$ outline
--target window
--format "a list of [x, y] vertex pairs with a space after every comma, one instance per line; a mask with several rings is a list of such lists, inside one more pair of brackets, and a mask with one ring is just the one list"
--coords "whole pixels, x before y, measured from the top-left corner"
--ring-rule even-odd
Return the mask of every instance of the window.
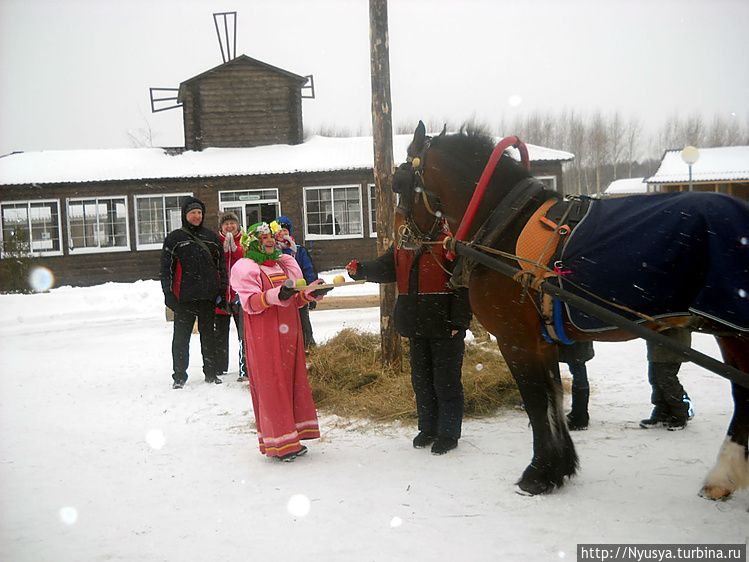
[[128, 212], [126, 198], [122, 196], [105, 198], [67, 199], [68, 235], [68, 245], [71, 254], [78, 253], [87, 253], [99, 251], [129, 251]]
[[146, 196], [135, 196], [135, 202], [136, 210], [135, 214], [136, 228], [136, 249], [143, 250], [160, 249], [167, 234], [181, 227], [182, 223], [181, 216], [181, 209], [185, 198], [192, 194], [168, 194], [170, 195]]
[[538, 176], [535, 178], [551, 189], [555, 191], [557, 190], [557, 177], [552, 175], [550, 176]]
[[280, 206], [277, 189], [259, 189], [255, 190], [231, 191], [219, 192], [219, 208], [221, 212], [234, 212], [240, 220], [240, 228], [245, 229], [259, 222], [270, 223], [280, 215]]
[[376, 185], [371, 183], [367, 185], [369, 196], [369, 227], [370, 237], [377, 237], [377, 218], [376, 214], [377, 208]]
[[2, 227], [3, 257], [13, 254], [54, 255], [62, 255], [61, 238], [61, 231], [59, 211], [59, 202], [55, 200], [41, 201], [9, 202], [1, 204]]
[[361, 238], [363, 233], [363, 223], [360, 185], [351, 186], [325, 187], [309, 187], [304, 189], [306, 238], [311, 239], [342, 238]]

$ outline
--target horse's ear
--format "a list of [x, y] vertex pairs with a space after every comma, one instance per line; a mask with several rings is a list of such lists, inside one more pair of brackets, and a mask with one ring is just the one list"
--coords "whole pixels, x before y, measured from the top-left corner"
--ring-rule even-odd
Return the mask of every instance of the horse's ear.
[[425, 127], [422, 121], [420, 120], [414, 133], [413, 139], [408, 149], [408, 153], [411, 157], [418, 155], [425, 142], [426, 138]]
[[443, 128], [439, 136], [440, 137], [444, 137], [446, 135], [446, 131], [447, 127], [445, 123], [443, 126]]
[[425, 127], [424, 123], [420, 120], [415, 131], [414, 136], [414, 142], [420, 145], [425, 141], [426, 135]]

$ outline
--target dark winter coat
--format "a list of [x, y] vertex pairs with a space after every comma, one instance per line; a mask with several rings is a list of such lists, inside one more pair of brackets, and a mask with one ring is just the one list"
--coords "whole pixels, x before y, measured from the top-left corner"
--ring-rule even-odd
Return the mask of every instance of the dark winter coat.
[[573, 363], [584, 363], [590, 360], [594, 357], [593, 342], [576, 342], [570, 345], [562, 344], [558, 344], [559, 354], [559, 362], [568, 364]]
[[353, 279], [364, 279], [378, 283], [397, 282], [397, 298], [395, 312], [395, 329], [403, 336], [413, 338], [452, 338], [452, 330], [466, 330], [469, 326], [472, 314], [468, 299], [468, 289], [451, 289], [448, 285], [449, 275], [443, 268], [449, 268], [453, 265], [445, 258], [445, 251], [442, 245], [422, 245], [416, 250], [396, 249], [393, 245], [381, 256], [375, 260], [359, 263]]
[[196, 198], [188, 197], [182, 206], [182, 228], [170, 232], [165, 239], [162, 250], [160, 269], [160, 280], [167, 304], [175, 296], [178, 303], [184, 303], [204, 300], [216, 302], [219, 297], [223, 298], [227, 291], [228, 277], [222, 242], [217, 233], [204, 227], [202, 222], [196, 227], [189, 223], [186, 218], [188, 205], [196, 202], [200, 204], [205, 218], [205, 205]]

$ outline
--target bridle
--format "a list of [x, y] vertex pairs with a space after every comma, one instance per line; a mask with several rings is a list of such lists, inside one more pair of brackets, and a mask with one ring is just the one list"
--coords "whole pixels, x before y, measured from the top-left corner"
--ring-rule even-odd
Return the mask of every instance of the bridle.
[[[399, 207], [406, 223], [398, 231], [399, 239], [418, 244], [433, 243], [440, 232], [452, 237], [447, 221], [443, 216], [441, 199], [429, 191], [425, 186], [424, 175], [427, 153], [431, 145], [432, 137], [426, 137], [418, 156], [408, 156], [407, 161], [399, 166], [393, 177], [392, 190], [401, 196]], [[478, 182], [472, 198], [458, 228], [455, 239], [462, 241], [470, 227], [490, 179], [500, 158], [506, 149], [512, 146], [519, 150], [522, 164], [526, 169], [531, 170], [526, 144], [514, 135], [501, 140], [495, 147]], [[413, 207], [420, 197], [423, 199], [424, 207], [435, 219], [428, 233], [423, 233], [413, 219]], [[430, 196], [435, 203], [430, 203]]]
[[[404, 217], [405, 223], [399, 228], [398, 235], [399, 243], [421, 244], [434, 242], [439, 234], [449, 232], [449, 227], [442, 211], [442, 202], [440, 198], [425, 187], [424, 175], [427, 153], [431, 145], [432, 137], [427, 137], [418, 156], [408, 156], [407, 161], [399, 166], [394, 173], [392, 186], [393, 192], [400, 196], [399, 205], [400, 214]], [[434, 219], [430, 228], [426, 233], [415, 223], [413, 212], [414, 205], [421, 199], [426, 210]]]

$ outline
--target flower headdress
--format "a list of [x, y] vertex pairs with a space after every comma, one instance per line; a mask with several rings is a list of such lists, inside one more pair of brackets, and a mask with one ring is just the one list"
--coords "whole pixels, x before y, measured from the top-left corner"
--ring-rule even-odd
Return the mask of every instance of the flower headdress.
[[243, 232], [240, 240], [240, 244], [245, 253], [245, 257], [251, 259], [260, 265], [268, 261], [276, 261], [282, 253], [278, 248], [274, 248], [274, 252], [270, 254], [265, 253], [261, 248], [259, 235], [266, 234], [275, 236], [280, 228], [277, 222], [273, 221], [270, 225], [264, 222], [256, 223]]

